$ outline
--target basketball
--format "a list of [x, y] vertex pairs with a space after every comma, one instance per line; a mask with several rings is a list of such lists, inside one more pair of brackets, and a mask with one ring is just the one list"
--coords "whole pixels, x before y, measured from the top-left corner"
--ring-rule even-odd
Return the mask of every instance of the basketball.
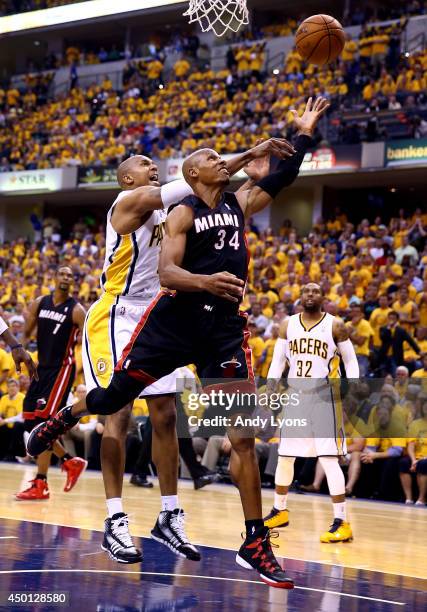
[[320, 66], [327, 64], [337, 59], [344, 47], [345, 41], [345, 37], [343, 28], [339, 22], [333, 17], [328, 15], [313, 15], [302, 22], [297, 30], [295, 38], [297, 50], [302, 59], [312, 64]]

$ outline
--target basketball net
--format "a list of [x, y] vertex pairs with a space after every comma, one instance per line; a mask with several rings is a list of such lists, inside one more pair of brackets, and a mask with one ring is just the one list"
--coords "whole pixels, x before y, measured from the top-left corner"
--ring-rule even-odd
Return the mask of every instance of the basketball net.
[[242, 27], [240, 26], [249, 24], [249, 15], [245, 0], [190, 0], [188, 10], [183, 14], [189, 17], [189, 23], [198, 22], [203, 32], [212, 30], [216, 36], [220, 37], [230, 30], [236, 32]]

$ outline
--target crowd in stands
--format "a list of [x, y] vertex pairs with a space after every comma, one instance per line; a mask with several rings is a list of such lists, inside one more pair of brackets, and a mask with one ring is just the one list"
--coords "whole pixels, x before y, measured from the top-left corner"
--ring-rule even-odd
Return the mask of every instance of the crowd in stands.
[[152, 33], [147, 40], [135, 45], [126, 45], [122, 42], [101, 43], [95, 40], [86, 43], [69, 41], [64, 42], [64, 52], [49, 53], [41, 60], [37, 60], [30, 56], [27, 61], [27, 72], [37, 72], [49, 70], [55, 70], [65, 66], [76, 67], [86, 65], [92, 65], [136, 58], [155, 58], [163, 62], [169, 53], [180, 53], [190, 58], [197, 58], [204, 53], [198, 53], [199, 49], [206, 46], [201, 45], [198, 36], [190, 31], [186, 32], [181, 30], [173, 33]]
[[[411, 473], [417, 475], [419, 490], [417, 499], [425, 504], [427, 440], [427, 215], [419, 208], [409, 215], [403, 210], [387, 223], [379, 217], [354, 224], [338, 208], [328, 220], [319, 219], [307, 236], [301, 236], [288, 220], [276, 234], [269, 229], [260, 232], [252, 223], [247, 226], [248, 247], [251, 255], [248, 286], [242, 306], [248, 315], [254, 371], [261, 384], [267, 375], [280, 325], [288, 315], [300, 312], [301, 287], [310, 280], [320, 283], [324, 296], [323, 310], [343, 318], [355, 348], [362, 378], [345, 398], [346, 429], [349, 440], [347, 493], [405, 500], [413, 500]], [[34, 243], [21, 238], [0, 246], [0, 314], [7, 320], [17, 338], [23, 338], [26, 311], [31, 300], [53, 290], [56, 266], [65, 263], [72, 267], [75, 280], [73, 294], [87, 309], [100, 294], [99, 282], [105, 251], [104, 228], [92, 219], [79, 219], [69, 235], [64, 235], [57, 219], [47, 217], [38, 227]], [[3, 419], [19, 413], [29, 380], [26, 372], [17, 378], [10, 355], [4, 345], [0, 350], [0, 449], [10, 458], [23, 452], [19, 424], [4, 423]], [[226, 477], [230, 445], [226, 437], [192, 430], [194, 448], [205, 470], [221, 472]], [[81, 452], [91, 459], [91, 467], [99, 467], [98, 450], [103, 421], [92, 418], [78, 427], [66, 444], [80, 445]], [[257, 448], [264, 481], [272, 483], [277, 455], [277, 430], [258, 431]], [[298, 485], [309, 490], [321, 490], [323, 477], [320, 467], [307, 460], [297, 470]], [[85, 391], [79, 345], [76, 352], [77, 374], [74, 387], [76, 397]], [[136, 436], [134, 423], [129, 434], [135, 459]], [[147, 413], [143, 402], [135, 407], [135, 417]], [[197, 379], [189, 372], [190, 389], [197, 387]], [[37, 359], [36, 346], [33, 340], [28, 347]], [[186, 408], [186, 389], [182, 398], [181, 413]]]
[[354, 122], [347, 123], [332, 115], [333, 121], [324, 121], [318, 141], [336, 133], [341, 142], [351, 143], [388, 137], [387, 131], [377, 128], [376, 116], [381, 109], [396, 109], [398, 120], [406, 125], [406, 136], [422, 137], [427, 130], [425, 113], [427, 108], [426, 81], [427, 51], [403, 58], [391, 42], [394, 34], [367, 30], [358, 41], [348, 40], [341, 61], [335, 66], [317, 67], [304, 65], [296, 51], [290, 51], [283, 65], [272, 72], [266, 72], [264, 42], [231, 46], [227, 60], [227, 67], [217, 72], [197, 69], [189, 56], [182, 56], [174, 65], [172, 78], [166, 82], [163, 77], [164, 64], [158, 56], [139, 62], [130, 60], [123, 70], [123, 88], [117, 92], [108, 78], [101, 84], [79, 89], [78, 72], [74, 75], [69, 92], [54, 99], [45, 99], [50, 75], [29, 78], [26, 87], [0, 89], [0, 171], [82, 165], [116, 165], [126, 154], [143, 153], [158, 159], [184, 156], [198, 148], [208, 145], [221, 153], [232, 153], [252, 146], [258, 139], [283, 134], [292, 135], [292, 107], [302, 109], [308, 96], [323, 95], [331, 101], [331, 112], [343, 112], [357, 102], [364, 110], [365, 129]]

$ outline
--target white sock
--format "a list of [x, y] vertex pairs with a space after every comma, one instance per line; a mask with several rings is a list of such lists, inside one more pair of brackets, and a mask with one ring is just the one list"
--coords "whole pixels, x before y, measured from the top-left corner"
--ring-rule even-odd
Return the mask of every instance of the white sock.
[[278, 494], [276, 491], [274, 494], [274, 507], [278, 510], [285, 510], [287, 507], [287, 494]]
[[346, 515], [346, 503], [345, 501], [343, 502], [334, 503], [332, 504], [333, 506], [334, 518], [340, 519], [344, 521], [346, 521], [347, 520]]
[[167, 496], [161, 496], [162, 511], [172, 511], [178, 508], [179, 508], [179, 506], [178, 495], [171, 495]]
[[123, 513], [123, 511], [122, 498], [117, 497], [115, 498], [111, 498], [106, 500], [109, 518], [110, 518], [115, 514], [119, 513]]

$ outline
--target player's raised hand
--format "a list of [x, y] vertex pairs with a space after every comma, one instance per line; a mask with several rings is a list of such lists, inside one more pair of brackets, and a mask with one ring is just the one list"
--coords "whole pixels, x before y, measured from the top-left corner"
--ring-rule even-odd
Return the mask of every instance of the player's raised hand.
[[210, 293], [217, 296], [233, 302], [238, 302], [241, 297], [242, 297], [244, 288], [244, 282], [233, 274], [226, 272], [219, 272], [206, 277], [203, 289]]
[[37, 368], [31, 357], [27, 351], [22, 347], [19, 347], [12, 349], [11, 353], [14, 361], [16, 370], [19, 375], [21, 372], [21, 363], [25, 364], [28, 370], [31, 381], [33, 379], [38, 380]]
[[[271, 138], [273, 139], [266, 140], [258, 139], [255, 146], [250, 152], [255, 152], [251, 160], [243, 169], [247, 176], [254, 181], [258, 181], [267, 176], [270, 170], [270, 162], [271, 154], [283, 158], [292, 156], [295, 150], [289, 142], [284, 139]], [[292, 153], [290, 153], [289, 145], [292, 147]], [[282, 142], [284, 148], [282, 153]]]
[[270, 138], [270, 139], [258, 142], [250, 151], [252, 160], [265, 157], [267, 155], [273, 155], [281, 159], [284, 159], [292, 156], [296, 151], [292, 144], [284, 138]]
[[268, 154], [263, 157], [258, 158], [251, 161], [246, 165], [243, 169], [246, 175], [255, 182], [260, 180], [269, 174], [270, 166], [270, 155]]
[[294, 119], [294, 124], [298, 131], [311, 136], [321, 116], [326, 112], [330, 105], [327, 99], [322, 97], [316, 98], [313, 103], [313, 99], [311, 96], [307, 102], [303, 115], [300, 117], [295, 109], [291, 109]]

